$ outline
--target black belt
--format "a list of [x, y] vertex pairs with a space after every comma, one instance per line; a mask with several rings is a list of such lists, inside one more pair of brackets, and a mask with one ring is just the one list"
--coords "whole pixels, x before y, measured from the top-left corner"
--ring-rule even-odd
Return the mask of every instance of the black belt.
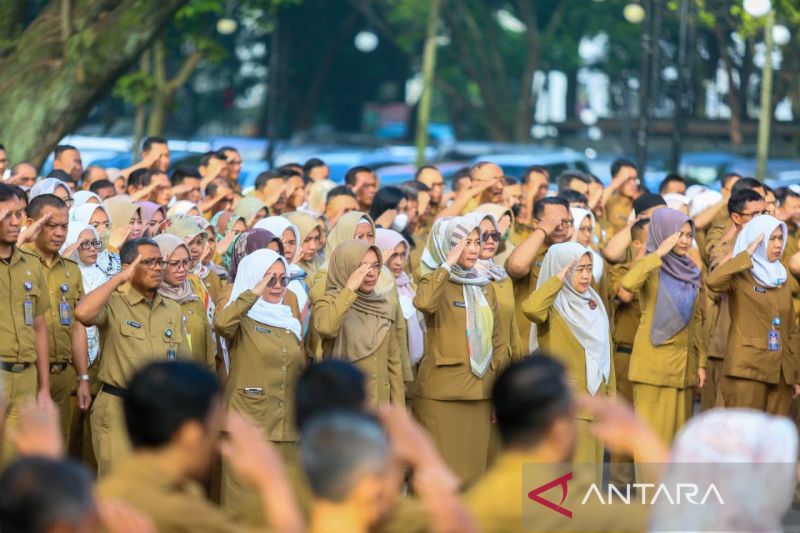
[[127, 394], [127, 390], [117, 387], [108, 384], [104, 382], [101, 386], [101, 391], [120, 398], [125, 398]]
[[26, 363], [18, 362], [14, 363], [10, 362], [0, 362], [0, 369], [8, 372], [15, 373], [21, 373], [31, 365], [31, 363]]
[[53, 374], [57, 374], [62, 372], [66, 369], [69, 364], [70, 363], [50, 363], [50, 373]]
[[620, 353], [628, 354], [632, 354], [632, 348], [631, 346], [621, 345], [617, 345], [616, 347], [616, 351]]

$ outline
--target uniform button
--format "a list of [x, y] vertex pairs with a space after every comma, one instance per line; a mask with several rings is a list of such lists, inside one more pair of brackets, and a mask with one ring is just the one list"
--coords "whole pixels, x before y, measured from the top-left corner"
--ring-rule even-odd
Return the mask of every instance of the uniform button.
[[286, 348], [282, 348], [282, 353], [287, 353], [287, 349]]
[[388, 383], [384, 383], [384, 387], [387, 388], [389, 387], [389, 384]]
[[282, 407], [284, 406], [284, 402], [283, 401], [279, 401], [279, 406]]
[[286, 367], [285, 365], [281, 367], [281, 370], [285, 372], [286, 371]]
[[372, 373], [374, 374], [371, 375], [372, 379], [376, 379], [376, 374]]
[[285, 385], [283, 384], [281, 384], [280, 387], [281, 390], [284, 390], [285, 389]]

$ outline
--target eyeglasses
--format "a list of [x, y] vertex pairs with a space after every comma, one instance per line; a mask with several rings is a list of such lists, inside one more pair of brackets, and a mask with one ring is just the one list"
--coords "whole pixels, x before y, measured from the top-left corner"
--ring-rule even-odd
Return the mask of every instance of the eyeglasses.
[[101, 248], [102, 244], [100, 240], [89, 240], [83, 241], [79, 244], [79, 249], [86, 251], [92, 248], [98, 250]]
[[764, 210], [751, 213], [737, 213], [741, 216], [746, 217], [753, 217], [761, 215], [769, 214], [768, 210]]
[[502, 234], [498, 231], [485, 231], [482, 235], [482, 241], [487, 241], [491, 239], [495, 242], [499, 242], [502, 236]]
[[[377, 272], [380, 272], [382, 265], [379, 263], [374, 263], [368, 266], [371, 271]], [[367, 263], [362, 263], [362, 265], [365, 265]]]
[[188, 270], [192, 263], [191, 259], [185, 259], [183, 260], [167, 261], [166, 264], [170, 269], [175, 270], [179, 270], [181, 266], [184, 270]]
[[278, 277], [274, 277], [270, 279], [267, 283], [267, 287], [274, 288], [278, 285], [282, 288], [286, 288], [289, 283], [289, 279], [285, 276]]
[[163, 269], [167, 263], [164, 259], [145, 259], [141, 260], [139, 264], [149, 269], [154, 270], [158, 268]]
[[71, 198], [65, 198], [63, 200], [67, 207], [70, 208], [73, 206], [74, 202], [75, 201]]

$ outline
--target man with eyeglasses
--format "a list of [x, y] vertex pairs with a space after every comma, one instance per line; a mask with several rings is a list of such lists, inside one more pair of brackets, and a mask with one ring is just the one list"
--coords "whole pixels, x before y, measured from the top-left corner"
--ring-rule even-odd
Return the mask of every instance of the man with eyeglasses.
[[[728, 307], [727, 295], [707, 291], [713, 301], [706, 314], [713, 320], [708, 336], [709, 341], [705, 383], [701, 391], [701, 406], [703, 410], [724, 406], [720, 388], [724, 356], [727, 351], [728, 335], [731, 323]], [[729, 223], [722, 236], [717, 238], [711, 233], [719, 228], [712, 228], [707, 238], [706, 250], [710, 271], [730, 259], [736, 239], [743, 226], [756, 216], [767, 213], [764, 197], [755, 189], [735, 186], [728, 203]]]
[[157, 244], [148, 237], [128, 240], [120, 249], [121, 272], [83, 298], [74, 313], [84, 326], [98, 326], [102, 352], [97, 375], [102, 384], [91, 415], [92, 442], [98, 465], [98, 474], [102, 476], [130, 452], [130, 444], [126, 435], [123, 413], [123, 401], [129, 381], [137, 370], [152, 361], [190, 358], [191, 354], [184, 340], [180, 306], [174, 301], [162, 297], [157, 293], [162, 281], [165, 265]]
[[28, 234], [31, 241], [21, 245], [22, 249], [37, 257], [47, 280], [50, 307], [45, 316], [48, 334], [50, 394], [59, 411], [62, 432], [65, 442], [69, 442], [70, 421], [75, 403], [72, 396], [76, 395], [78, 409], [87, 411], [91, 402], [88, 369], [88, 344], [86, 330], [73, 316], [77, 304], [84, 295], [82, 275], [77, 263], [60, 255], [59, 251], [66, 240], [69, 214], [67, 206], [57, 195], [43, 194], [32, 199], [26, 209], [28, 227], [36, 228], [33, 233]]
[[[513, 280], [515, 301], [520, 302], [527, 298], [535, 289], [544, 257], [550, 245], [569, 241], [573, 232], [573, 224], [567, 200], [559, 197], [546, 197], [534, 203], [533, 210], [534, 228], [527, 238], [511, 253], [506, 262], [506, 271]], [[520, 346], [536, 348], [537, 343], [531, 343], [531, 322], [522, 314], [521, 306], [517, 305], [515, 310], [520, 336]]]

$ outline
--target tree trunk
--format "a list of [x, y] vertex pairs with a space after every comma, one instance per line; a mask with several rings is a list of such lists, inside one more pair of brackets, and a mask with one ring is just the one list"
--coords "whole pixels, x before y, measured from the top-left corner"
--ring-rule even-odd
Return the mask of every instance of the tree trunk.
[[27, 161], [39, 167], [61, 138], [76, 127], [99, 96], [126, 70], [130, 67], [166, 23], [187, 0], [76, 0], [73, 9], [73, 27], [82, 29], [73, 33], [65, 47], [57, 46], [61, 39], [60, 2], [52, 0], [22, 34], [15, 48], [0, 60], [0, 92], [3, 96], [0, 106], [0, 135], [16, 161]]
[[[733, 73], [733, 62], [728, 49], [726, 36], [722, 28], [721, 29], [718, 24], [715, 28], [715, 33], [726, 73], [728, 78], [727, 102], [731, 112], [730, 121], [730, 141], [735, 146], [739, 146], [743, 144], [742, 120], [743, 112], [742, 107], [743, 103], [738, 97], [738, 93], [735, 83]], [[740, 83], [744, 85], [747, 81], [740, 78]]]

